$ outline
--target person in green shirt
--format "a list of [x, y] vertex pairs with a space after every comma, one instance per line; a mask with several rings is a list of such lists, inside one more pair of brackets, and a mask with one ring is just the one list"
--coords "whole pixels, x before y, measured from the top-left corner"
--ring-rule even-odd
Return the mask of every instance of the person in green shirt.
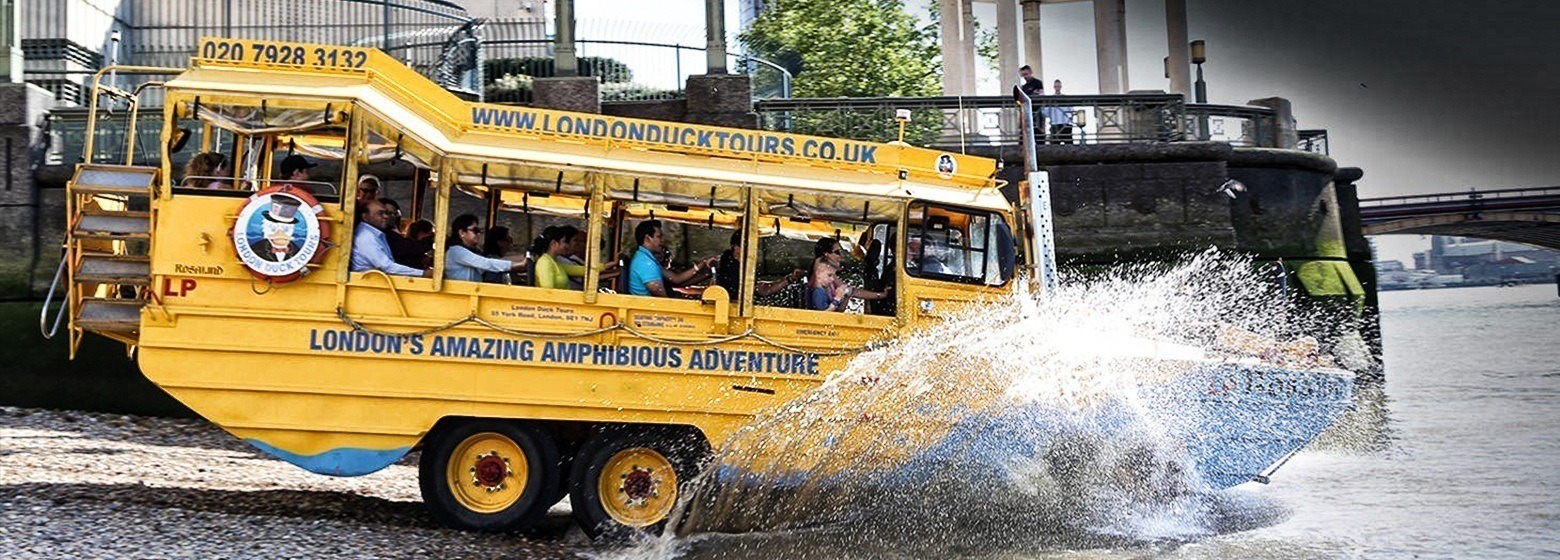
[[557, 289], [570, 289], [569, 280], [571, 276], [579, 277], [585, 275], [586, 267], [568, 263], [562, 259], [571, 249], [571, 236], [569, 232], [558, 226], [547, 227], [535, 240], [531, 248], [531, 253], [535, 256], [534, 285], [538, 287]]

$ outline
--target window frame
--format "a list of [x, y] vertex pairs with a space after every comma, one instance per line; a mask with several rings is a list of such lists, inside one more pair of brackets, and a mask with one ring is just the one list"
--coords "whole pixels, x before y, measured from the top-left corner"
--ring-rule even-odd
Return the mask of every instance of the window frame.
[[[995, 284], [986, 282], [986, 277], [990, 275], [991, 270], [983, 270], [981, 277], [926, 272], [919, 267], [912, 269], [908, 267], [909, 261], [906, 257], [911, 232], [924, 239], [928, 220], [924, 212], [921, 224], [912, 230], [909, 218], [918, 206], [962, 213], [972, 217], [984, 213], [987, 219], [985, 247], [977, 250], [970, 243], [970, 238], [967, 233], [965, 252], [979, 251], [983, 267], [995, 249], [990, 243], [995, 221], [1007, 222], [1001, 212], [919, 199], [910, 201], [905, 207], [905, 221], [898, 259], [900, 264], [899, 268], [910, 278], [937, 281], [992, 288], [1001, 288], [1012, 282], [1011, 277]], [[998, 271], [997, 279], [1003, 275]]]

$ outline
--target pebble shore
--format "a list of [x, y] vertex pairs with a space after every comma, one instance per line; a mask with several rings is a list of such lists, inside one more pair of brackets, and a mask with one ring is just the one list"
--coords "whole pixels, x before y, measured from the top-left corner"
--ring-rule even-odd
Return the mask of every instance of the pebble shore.
[[375, 474], [347, 479], [317, 475], [265, 455], [206, 421], [0, 407], [0, 557], [17, 559], [50, 558], [156, 559], [293, 558], [417, 558], [526, 559], [575, 558], [595, 553], [582, 532], [573, 525], [566, 500], [552, 509], [539, 528], [527, 535], [493, 535], [444, 529], [425, 510], [418, 493], [416, 453]]

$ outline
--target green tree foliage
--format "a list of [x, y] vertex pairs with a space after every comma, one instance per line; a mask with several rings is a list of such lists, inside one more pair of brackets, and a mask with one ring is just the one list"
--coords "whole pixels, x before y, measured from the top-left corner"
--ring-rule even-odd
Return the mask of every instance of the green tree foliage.
[[[793, 75], [793, 97], [915, 97], [941, 95], [939, 50], [935, 33], [917, 26], [918, 20], [906, 11], [903, 0], [775, 0], [740, 38], [754, 55], [786, 67]], [[786, 114], [781, 126], [798, 133], [878, 141], [895, 140], [898, 132], [891, 113], [827, 111]], [[935, 138], [941, 125], [941, 111], [917, 110], [905, 139], [913, 144], [924, 144]]]
[[740, 38], [758, 56], [787, 67], [794, 74], [793, 95], [797, 97], [866, 97], [939, 95], [940, 91], [938, 53], [935, 37], [917, 27], [917, 20], [906, 11], [902, 0], [777, 0], [769, 6]]

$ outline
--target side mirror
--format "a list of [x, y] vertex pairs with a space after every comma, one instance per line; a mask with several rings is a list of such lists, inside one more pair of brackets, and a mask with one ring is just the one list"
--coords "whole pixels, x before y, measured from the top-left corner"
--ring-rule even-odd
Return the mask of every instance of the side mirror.
[[1010, 227], [1005, 220], [996, 219], [994, 231], [996, 237], [995, 242], [995, 249], [997, 253], [1000, 277], [1004, 283], [1013, 278], [1016, 265], [1016, 240]]
[[191, 137], [191, 132], [188, 128], [180, 127], [174, 131], [173, 136], [170, 140], [169, 153], [177, 153], [182, 151]]

